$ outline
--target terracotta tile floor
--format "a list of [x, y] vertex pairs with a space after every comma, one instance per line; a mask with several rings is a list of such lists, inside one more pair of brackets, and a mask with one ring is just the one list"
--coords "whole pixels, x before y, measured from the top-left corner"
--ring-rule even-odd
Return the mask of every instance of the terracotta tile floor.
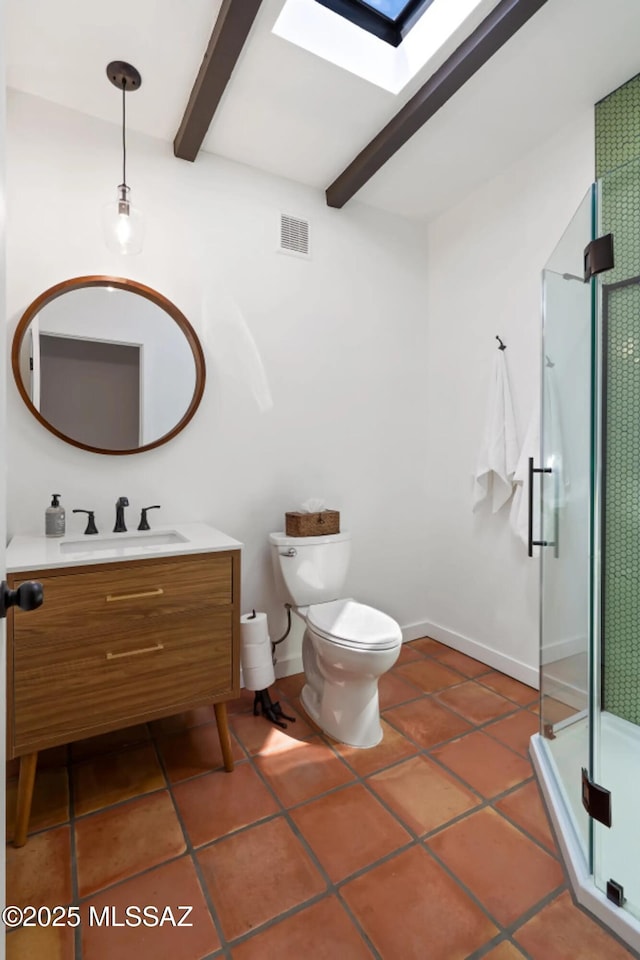
[[[251, 715], [252, 696], [246, 691], [229, 706], [236, 770], [224, 773], [212, 709], [206, 708], [45, 753], [39, 767], [29, 841], [22, 849], [7, 848], [7, 902], [22, 905], [78, 904], [83, 922], [78, 928], [23, 928], [7, 934], [7, 960], [350, 960], [629, 960], [631, 953], [572, 902], [527, 755], [528, 739], [538, 726], [537, 692], [431, 639], [422, 638], [404, 646], [398, 664], [380, 683], [384, 741], [364, 752], [331, 742], [307, 720], [298, 700], [303, 678], [291, 677], [277, 683], [276, 696], [297, 721], [284, 732]], [[166, 907], [192, 906], [191, 927], [95, 926], [88, 921], [109, 906], [121, 923], [126, 905]], [[8, 835], [15, 813], [15, 780], [8, 780]]]

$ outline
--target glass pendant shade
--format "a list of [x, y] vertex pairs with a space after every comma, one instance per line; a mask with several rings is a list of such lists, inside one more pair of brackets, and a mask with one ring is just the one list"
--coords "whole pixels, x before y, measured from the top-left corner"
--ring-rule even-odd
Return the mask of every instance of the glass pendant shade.
[[132, 205], [130, 198], [130, 188], [122, 183], [118, 188], [118, 198], [104, 207], [102, 220], [105, 241], [107, 246], [111, 251], [124, 255], [135, 255], [141, 252], [143, 244], [145, 228], [144, 218], [140, 211]]

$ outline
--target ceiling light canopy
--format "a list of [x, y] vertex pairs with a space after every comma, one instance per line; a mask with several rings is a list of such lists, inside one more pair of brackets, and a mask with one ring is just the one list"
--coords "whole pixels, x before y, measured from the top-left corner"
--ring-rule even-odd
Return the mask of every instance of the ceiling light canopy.
[[117, 199], [103, 207], [103, 227], [106, 244], [111, 251], [126, 255], [137, 254], [141, 252], [144, 236], [144, 220], [140, 211], [131, 204], [130, 189], [126, 182], [126, 93], [140, 88], [141, 76], [135, 67], [123, 61], [113, 61], [107, 65], [107, 75], [111, 83], [122, 91], [122, 151], [123, 157], [122, 182], [117, 189]]

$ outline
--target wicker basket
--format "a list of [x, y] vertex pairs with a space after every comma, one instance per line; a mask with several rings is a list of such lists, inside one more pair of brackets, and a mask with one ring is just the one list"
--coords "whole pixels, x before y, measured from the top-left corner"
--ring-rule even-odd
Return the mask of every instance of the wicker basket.
[[292, 537], [303, 537], [335, 534], [340, 532], [340, 516], [339, 511], [326, 510], [316, 513], [286, 512], [285, 517], [286, 524], [285, 529], [286, 535]]

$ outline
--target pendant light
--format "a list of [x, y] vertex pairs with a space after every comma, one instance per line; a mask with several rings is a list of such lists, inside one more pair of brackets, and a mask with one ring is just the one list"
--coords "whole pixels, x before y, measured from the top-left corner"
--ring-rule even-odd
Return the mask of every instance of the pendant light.
[[133, 206], [130, 197], [130, 189], [126, 182], [126, 120], [125, 103], [126, 93], [137, 90], [141, 84], [141, 76], [135, 67], [123, 61], [114, 61], [108, 64], [106, 72], [111, 83], [122, 91], [122, 135], [123, 169], [122, 182], [117, 188], [117, 199], [103, 208], [103, 228], [106, 244], [111, 251], [126, 255], [137, 254], [141, 252], [144, 235], [144, 218], [138, 209]]

